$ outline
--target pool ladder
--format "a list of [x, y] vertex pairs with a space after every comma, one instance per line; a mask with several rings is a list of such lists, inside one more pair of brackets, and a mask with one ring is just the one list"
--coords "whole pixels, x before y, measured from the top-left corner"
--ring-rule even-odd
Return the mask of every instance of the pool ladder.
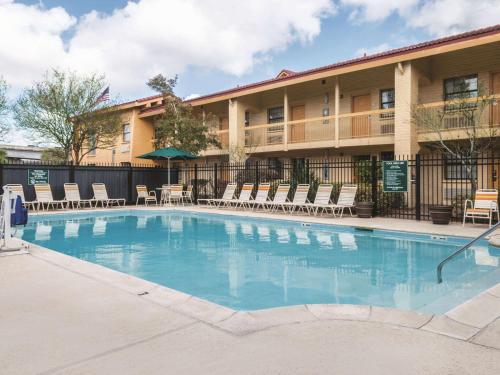
[[469, 248], [473, 245], [478, 241], [489, 234], [493, 233], [496, 229], [500, 228], [500, 222], [498, 222], [480, 235], [475, 238], [455, 252], [443, 260], [437, 267], [437, 279], [438, 283], [442, 283], [442, 270], [444, 265], [449, 261], [461, 253]]

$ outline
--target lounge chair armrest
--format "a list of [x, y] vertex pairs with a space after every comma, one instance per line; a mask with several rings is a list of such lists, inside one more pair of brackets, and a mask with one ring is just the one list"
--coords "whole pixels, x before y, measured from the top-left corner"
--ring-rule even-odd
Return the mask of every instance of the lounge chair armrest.
[[472, 209], [473, 205], [473, 201], [469, 199], [466, 199], [464, 203], [464, 209], [465, 211], [468, 207], [467, 206], [469, 202]]

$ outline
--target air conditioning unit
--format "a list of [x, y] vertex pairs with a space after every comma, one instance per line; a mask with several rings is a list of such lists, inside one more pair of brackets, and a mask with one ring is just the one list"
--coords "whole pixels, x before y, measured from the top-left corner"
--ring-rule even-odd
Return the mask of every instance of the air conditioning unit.
[[125, 144], [121, 144], [120, 148], [120, 152], [125, 153], [125, 152], [129, 152], [130, 150], [130, 144], [128, 143], [123, 143]]

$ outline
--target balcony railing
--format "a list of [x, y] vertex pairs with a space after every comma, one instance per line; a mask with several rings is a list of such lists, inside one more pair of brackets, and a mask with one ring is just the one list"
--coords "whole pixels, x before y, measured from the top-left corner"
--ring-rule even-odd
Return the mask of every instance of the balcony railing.
[[[245, 146], [250, 147], [268, 146], [280, 144], [293, 144], [335, 140], [335, 115], [312, 118], [269, 124], [262, 124], [245, 127]], [[394, 109], [386, 109], [372, 111], [344, 114], [339, 115], [339, 139], [343, 139], [369, 137], [373, 137], [394, 134]]]
[[473, 127], [488, 129], [500, 126], [500, 96], [494, 96], [483, 100], [477, 98], [473, 98], [461, 101], [439, 102], [428, 103], [419, 105], [415, 108], [413, 116], [419, 133], [429, 133], [465, 129]]
[[343, 114], [339, 114], [339, 139], [361, 138], [366, 137], [373, 137], [394, 134], [394, 109], [375, 110], [371, 111]]

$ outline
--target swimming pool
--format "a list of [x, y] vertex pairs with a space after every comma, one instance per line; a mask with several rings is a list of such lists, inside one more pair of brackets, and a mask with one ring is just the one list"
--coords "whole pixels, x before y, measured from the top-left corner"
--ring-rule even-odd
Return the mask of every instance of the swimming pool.
[[436, 238], [426, 235], [377, 230], [370, 231], [331, 225], [307, 224], [289, 221], [248, 218], [226, 215], [177, 211], [131, 211], [122, 211], [31, 216], [29, 225], [17, 234], [22, 239], [60, 252], [150, 281], [238, 310], [253, 310], [288, 305], [322, 303], [341, 303], [386, 306], [432, 313], [443, 313], [500, 281], [499, 252], [483, 241], [444, 267], [444, 284], [436, 283], [435, 266], [445, 257], [468, 240], [460, 237]]

